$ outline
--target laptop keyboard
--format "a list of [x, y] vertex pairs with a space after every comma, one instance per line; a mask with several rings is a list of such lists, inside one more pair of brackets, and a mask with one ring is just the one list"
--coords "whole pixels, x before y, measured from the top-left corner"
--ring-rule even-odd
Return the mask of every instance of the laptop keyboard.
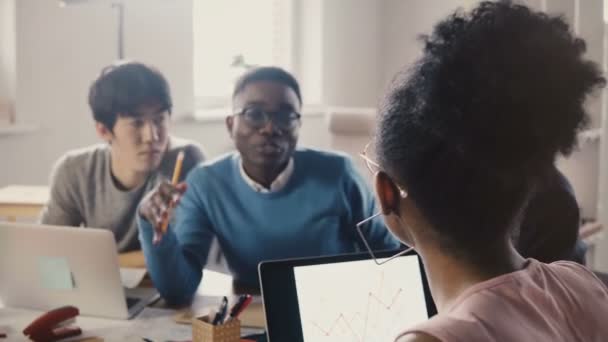
[[140, 298], [126, 297], [126, 302], [128, 310], [129, 309], [135, 305], [141, 300]]

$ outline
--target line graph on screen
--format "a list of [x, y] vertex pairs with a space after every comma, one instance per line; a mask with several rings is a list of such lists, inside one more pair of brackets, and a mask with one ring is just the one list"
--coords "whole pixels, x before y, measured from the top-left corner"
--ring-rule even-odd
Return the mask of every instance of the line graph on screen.
[[[333, 342], [352, 341], [388, 340], [405, 327], [408, 322], [419, 322], [427, 318], [420, 279], [416, 280], [404, 275], [404, 265], [395, 264], [391, 268], [389, 263], [379, 268], [375, 264], [341, 265], [340, 269], [332, 269], [325, 267], [311, 268], [300, 272], [296, 271], [297, 286], [303, 335], [305, 341]], [[417, 260], [414, 261], [414, 270], [418, 269]], [[409, 310], [421, 306], [424, 310]]]

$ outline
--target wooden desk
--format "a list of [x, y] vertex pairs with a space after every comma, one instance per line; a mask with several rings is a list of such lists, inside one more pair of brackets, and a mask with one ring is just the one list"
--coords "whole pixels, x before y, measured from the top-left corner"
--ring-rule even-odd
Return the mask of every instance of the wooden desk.
[[[148, 338], [154, 341], [183, 341], [191, 339], [191, 325], [181, 324], [176, 323], [175, 318], [179, 311], [156, 305], [145, 308], [138, 316], [131, 320], [117, 320], [78, 316], [75, 323], [83, 330], [83, 335], [75, 339], [61, 341], [76, 341], [85, 337], [99, 337], [106, 341], [134, 341], [141, 342], [143, 338]], [[197, 291], [196, 297], [191, 309], [196, 312], [204, 312], [206, 308], [217, 307], [222, 295], [231, 295], [232, 280], [230, 276], [211, 271], [205, 270], [202, 284]], [[29, 341], [22, 333], [23, 329], [34, 319], [40, 315], [40, 311], [5, 308], [0, 305], [0, 328], [7, 330], [7, 341]], [[263, 318], [263, 311], [259, 298], [250, 308], [243, 313], [242, 321]], [[255, 332], [256, 329], [243, 328], [241, 332]]]
[[133, 268], [145, 268], [146, 266], [145, 262], [145, 258], [141, 250], [136, 250], [138, 251], [134, 251], [122, 253], [119, 254], [119, 263], [120, 267]]
[[4, 217], [9, 221], [13, 222], [20, 218], [37, 218], [49, 198], [49, 188], [45, 186], [31, 186], [11, 185], [0, 189], [0, 217]]

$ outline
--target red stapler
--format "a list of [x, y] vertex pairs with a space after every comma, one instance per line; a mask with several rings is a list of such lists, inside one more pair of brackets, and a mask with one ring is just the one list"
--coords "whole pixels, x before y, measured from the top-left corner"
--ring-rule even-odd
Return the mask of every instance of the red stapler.
[[72, 323], [75, 317], [79, 315], [79, 309], [73, 306], [65, 306], [50, 311], [37, 318], [29, 326], [24, 329], [23, 333], [33, 341], [38, 342], [51, 342], [70, 337], [76, 336], [82, 333], [81, 329], [77, 327], [69, 327], [65, 325]]

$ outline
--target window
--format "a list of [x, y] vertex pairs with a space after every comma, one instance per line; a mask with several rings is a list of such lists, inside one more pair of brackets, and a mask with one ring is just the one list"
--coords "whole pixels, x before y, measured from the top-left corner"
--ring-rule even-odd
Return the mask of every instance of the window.
[[194, 92], [198, 116], [204, 116], [216, 109], [229, 107], [234, 82], [248, 67], [259, 65], [277, 65], [289, 70], [291, 66], [292, 16], [291, 1], [283, 0], [198, 0], [193, 3], [194, 43]]

